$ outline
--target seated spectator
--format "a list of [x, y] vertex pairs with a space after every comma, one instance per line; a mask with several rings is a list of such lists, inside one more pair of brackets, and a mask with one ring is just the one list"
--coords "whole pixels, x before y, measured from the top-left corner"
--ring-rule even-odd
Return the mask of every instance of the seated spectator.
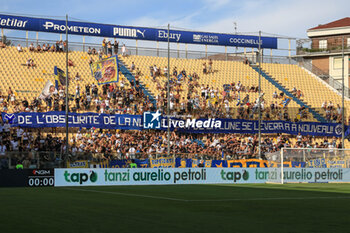
[[298, 98], [301, 98], [303, 96], [303, 92], [302, 94], [301, 90], [297, 90], [296, 94], [294, 95]]
[[23, 50], [21, 46], [20, 45], [19, 43], [17, 47], [18, 52], [23, 52]]
[[134, 62], [132, 62], [131, 67], [131, 71], [134, 71], [135, 70], [135, 66]]
[[63, 42], [62, 40], [58, 42], [58, 49], [59, 47], [58, 51], [60, 52], [63, 52], [63, 45], [64, 47]]
[[28, 68], [30, 67], [34, 68], [35, 65], [33, 60], [34, 59], [30, 58], [28, 59], [26, 64]]
[[42, 50], [40, 45], [38, 43], [36, 50], [37, 52], [41, 52]]
[[92, 53], [92, 51], [90, 47], [89, 47], [87, 52], [90, 56]]
[[250, 65], [250, 62], [246, 56], [243, 63], [247, 65]]
[[275, 90], [272, 96], [274, 98], [278, 98], [277, 92]]
[[75, 81], [80, 81], [81, 79], [81, 78], [78, 72], [77, 72], [75, 76]]
[[50, 47], [49, 45], [43, 44], [42, 51], [46, 52], [46, 50], [47, 52]]
[[0, 42], [0, 48], [6, 48], [6, 44], [1, 41]]
[[70, 66], [74, 67], [75, 66], [72, 60], [70, 59], [68, 59], [68, 66]]
[[29, 51], [34, 52], [32, 51], [36, 51], [35, 50], [33, 43], [31, 43], [29, 47]]
[[56, 52], [56, 48], [54, 44], [51, 45], [53, 46], [51, 46], [49, 51], [52, 52]]

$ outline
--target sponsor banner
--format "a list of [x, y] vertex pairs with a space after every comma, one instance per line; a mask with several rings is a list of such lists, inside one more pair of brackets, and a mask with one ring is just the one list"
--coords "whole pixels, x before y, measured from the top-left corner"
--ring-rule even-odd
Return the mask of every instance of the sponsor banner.
[[346, 160], [329, 159], [321, 158], [317, 158], [319, 159], [314, 159], [310, 160], [307, 162], [307, 166], [310, 168], [346, 168], [347, 162]]
[[[112, 38], [135, 39], [139, 40], [160, 41], [167, 42], [169, 36], [170, 42], [181, 43], [215, 45], [241, 47], [250, 47], [259, 48], [259, 36], [225, 34], [223, 33], [213, 33], [189, 31], [177, 30], [170, 30], [170, 34], [166, 29], [114, 25], [91, 23], [72, 21], [68, 21], [68, 33], [78, 35], [105, 37]], [[0, 14], [0, 28], [13, 29], [27, 31], [37, 31], [63, 34], [66, 30], [66, 24], [65, 20], [60, 20], [18, 16]], [[266, 48], [277, 49], [277, 37], [261, 37], [261, 48]]]
[[175, 166], [175, 162], [174, 158], [170, 158], [160, 157], [162, 158], [154, 159], [150, 159], [150, 167], [153, 168], [174, 168]]
[[[258, 121], [234, 119], [193, 119], [183, 120], [171, 118], [168, 125], [166, 117], [163, 119], [159, 114], [155, 113], [145, 114], [147, 116], [122, 114], [100, 114], [99, 113], [69, 113], [68, 122], [70, 127], [96, 128], [111, 129], [136, 130], [152, 129], [155, 125], [158, 130], [167, 130], [168, 126], [172, 131], [176, 128], [178, 132], [197, 133], [224, 133], [253, 134], [258, 133]], [[316, 136], [341, 137], [342, 132], [342, 128], [341, 124], [333, 123], [303, 122], [273, 121], [262, 121], [262, 133], [279, 133], [309, 135]], [[27, 127], [32, 128], [55, 127], [65, 127], [65, 112], [60, 112], [50, 111], [52, 112], [33, 113], [25, 112], [9, 114], [10, 113], [2, 113], [3, 120], [8, 120], [12, 127]]]
[[[169, 168], [129, 169], [125, 168], [119, 169], [107, 168], [105, 169], [102, 168], [98, 169], [55, 169], [55, 186], [87, 186], [110, 185], [156, 185], [179, 184], [223, 184], [246, 183], [254, 183], [279, 182], [281, 176], [280, 169], [276, 168], [272, 169], [264, 168]], [[350, 182], [350, 169], [337, 168], [284, 168], [284, 182], [308, 182], [313, 183], [336, 182]]]
[[[127, 160], [107, 160], [102, 162], [98, 164], [97, 165], [98, 168], [128, 168], [130, 163], [132, 162], [131, 158]], [[149, 159], [139, 160], [141, 159], [133, 159], [134, 164], [135, 163], [136, 163], [138, 168], [148, 168], [149, 166]]]
[[78, 161], [70, 162], [67, 161], [67, 168], [88, 168], [89, 166], [89, 164], [87, 160], [76, 160]]
[[[253, 159], [231, 160], [208, 160], [190, 159], [186, 159], [176, 158], [176, 167], [183, 168], [188, 167], [186, 168], [193, 167], [200, 167], [199, 164], [203, 167], [212, 167], [245, 168], [262, 167], [260, 168], [268, 167], [272, 167], [277, 168], [281, 166], [281, 164], [276, 162], [266, 161], [268, 160]], [[291, 161], [287, 161], [283, 163], [285, 167], [293, 167], [302, 168], [306, 167], [306, 162]], [[334, 161], [330, 164], [329, 168], [333, 167], [340, 168], [340, 166], [334, 166], [341, 164], [346, 165], [346, 161]], [[344, 169], [346, 166], [342, 166]]]
[[252, 159], [245, 159], [241, 160], [227, 160], [227, 167], [242, 167], [246, 168], [253, 167], [268, 167], [268, 162], [266, 160]]
[[110, 83], [117, 82], [119, 81], [118, 70], [118, 64], [116, 56], [115, 56], [99, 61], [95, 62], [90, 65], [92, 74], [97, 81], [99, 85], [104, 84]]

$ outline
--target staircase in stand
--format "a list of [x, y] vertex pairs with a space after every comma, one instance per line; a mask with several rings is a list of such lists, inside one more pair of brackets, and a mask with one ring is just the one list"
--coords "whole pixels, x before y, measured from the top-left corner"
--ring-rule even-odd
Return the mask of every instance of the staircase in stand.
[[327, 120], [314, 108], [310, 107], [306, 101], [300, 99], [293, 95], [289, 89], [287, 88], [281, 83], [275, 79], [271, 76], [265, 71], [263, 69], [259, 70], [259, 67], [255, 65], [250, 65], [250, 67], [254, 70], [259, 73], [260, 71], [261, 76], [271, 83], [277, 88], [284, 93], [294, 101], [301, 106], [306, 108], [313, 116], [316, 119], [320, 122], [327, 122]]
[[[135, 84], [136, 80], [135, 77], [130, 71], [127, 67], [122, 60], [118, 59], [118, 63], [119, 69], [122, 73], [128, 80], [130, 82], [132, 82], [132, 80]], [[140, 81], [139, 80], [139, 84], [141, 89], [146, 96], [148, 96], [149, 99], [155, 108], [156, 108], [156, 101], [154, 97], [151, 93], [149, 89]]]

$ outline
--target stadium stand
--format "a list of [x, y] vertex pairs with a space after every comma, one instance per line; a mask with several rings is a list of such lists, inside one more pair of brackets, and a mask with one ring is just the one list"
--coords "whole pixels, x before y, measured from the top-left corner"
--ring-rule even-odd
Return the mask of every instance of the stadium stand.
[[[197, 79], [192, 92], [189, 84], [191, 82], [181, 81], [182, 87], [180, 93], [183, 98], [182, 101], [187, 101], [187, 97], [189, 96], [193, 98], [197, 95], [201, 95], [201, 86], [208, 87], [217, 91], [219, 99], [223, 100], [223, 96], [222, 93], [224, 85], [232, 84], [236, 85], [239, 83], [246, 88], [246, 91], [237, 92], [233, 86], [233, 90], [237, 94], [230, 98], [229, 104], [231, 108], [237, 108], [237, 103], [238, 99], [243, 100], [246, 94], [249, 94], [250, 103], [254, 103], [258, 97], [258, 93], [249, 91], [251, 87], [258, 87], [258, 73], [244, 63], [236, 61], [213, 61], [213, 72], [205, 74], [203, 72], [203, 64], [208, 63], [208, 60], [196, 59], [175, 59], [171, 59], [171, 66], [177, 68], [178, 75], [184, 69], [188, 75], [197, 74], [199, 78]], [[140, 56], [130, 56], [121, 58], [129, 68], [134, 64], [140, 70], [140, 81], [152, 92], [155, 97], [160, 96], [165, 89], [165, 85], [168, 80], [162, 71], [167, 65], [167, 59], [162, 57]], [[264, 106], [269, 106], [273, 103], [276, 105], [281, 105], [282, 99], [273, 98], [273, 94], [279, 90], [265, 79], [261, 79], [261, 89], [264, 94]], [[288, 107], [289, 115], [294, 119], [299, 111], [300, 106], [292, 100]], [[161, 72], [162, 74], [153, 79], [150, 72], [155, 65]], [[310, 121], [315, 120], [309, 113], [308, 118]], [[170, 73], [173, 77], [174, 71], [170, 69]]]
[[[269, 73], [271, 76], [283, 84], [287, 88], [290, 90], [296, 89], [298, 90], [302, 90], [302, 94], [301, 99], [305, 100], [312, 106], [322, 113], [326, 117], [326, 109], [321, 107], [324, 102], [330, 103], [329, 102], [333, 103], [335, 109], [337, 103], [338, 104], [341, 105], [341, 95], [330, 87], [326, 85], [320, 80], [310, 73], [304, 69], [296, 65], [278, 64], [266, 63], [262, 65], [262, 69]], [[346, 98], [345, 105], [345, 111], [350, 107], [350, 101]]]
[[[188, 104], [189, 100], [198, 99], [201, 107], [209, 112], [216, 108], [218, 116], [238, 118], [257, 119], [257, 114], [240, 116], [236, 110], [243, 103], [245, 109], [252, 108], [257, 99], [258, 73], [250, 66], [241, 61], [230, 61], [198, 59], [171, 59], [171, 69], [167, 71], [167, 59], [162, 57], [140, 56], [118, 56], [121, 63], [120, 82], [114, 86], [111, 93], [108, 86], [100, 86], [96, 102], [92, 101], [92, 108], [81, 108], [74, 110], [78, 112], [95, 112], [139, 114], [152, 108], [151, 102], [157, 100], [156, 106], [165, 110], [166, 97], [165, 90], [167, 79], [165, 73], [170, 72], [172, 79], [172, 94], [174, 105], [173, 112], [180, 112], [182, 103]], [[3, 98], [1, 110], [11, 112], [22, 111], [21, 104], [24, 99], [31, 101], [39, 96], [47, 80], [55, 81], [53, 72], [55, 65], [64, 69], [66, 58], [64, 53], [56, 52], [30, 52], [28, 48], [23, 48], [21, 52], [15, 47], [10, 46], [0, 50], [0, 70], [1, 78], [0, 87]], [[76, 155], [75, 159], [82, 158], [88, 153], [96, 154], [98, 159], [141, 157], [164, 154], [166, 146], [166, 133], [149, 131], [149, 132], [89, 129], [70, 129], [70, 152]], [[297, 97], [306, 102], [312, 107], [318, 109], [329, 121], [340, 122], [337, 105], [341, 102], [340, 96], [316, 78], [296, 65], [274, 64], [263, 64], [262, 69]], [[257, 156], [257, 136], [245, 135], [204, 135], [171, 133], [172, 152], [188, 157], [196, 156], [220, 159], [223, 154], [229, 158], [249, 158]], [[65, 150], [63, 129], [46, 129], [39, 131], [32, 129], [27, 129], [22, 132], [12, 128], [5, 133], [6, 124], [4, 121], [1, 128], [2, 138], [8, 151], [50, 150], [60, 154]], [[77, 108], [77, 103], [83, 104], [87, 97], [84, 86], [96, 84], [96, 80], [92, 77], [89, 62], [100, 59], [98, 55], [74, 50], [68, 54], [72, 64], [69, 68], [70, 74], [69, 92], [72, 94], [71, 109]], [[261, 78], [261, 89], [264, 94], [264, 119], [283, 119], [283, 113], [288, 110], [291, 120], [317, 120], [310, 114], [303, 114], [307, 117], [300, 117], [300, 106], [292, 100], [286, 109], [282, 106], [285, 98], [278, 88], [266, 79]], [[318, 138], [306, 136], [263, 135], [263, 152], [273, 152], [283, 147], [307, 147], [338, 148], [342, 146], [339, 138]], [[54, 110], [54, 106], [47, 108], [47, 102], [43, 101], [41, 111]], [[108, 108], [101, 109], [104, 100], [113, 100]], [[82, 98], [75, 102], [78, 83]], [[130, 93], [136, 97], [130, 103], [124, 104], [125, 99], [130, 99]], [[139, 84], [147, 90], [134, 92]], [[271, 104], [275, 105], [279, 110], [272, 113]], [[244, 101], [245, 95], [249, 95], [249, 106]], [[196, 115], [195, 111], [188, 111], [183, 113]], [[33, 66], [26, 64], [31, 58], [32, 62]], [[14, 94], [7, 99], [11, 89]], [[186, 75], [179, 76], [182, 71], [186, 71]], [[119, 94], [113, 97], [114, 89]], [[215, 103], [207, 105], [212, 99]], [[176, 75], [173, 74], [176, 66]], [[346, 106], [350, 104], [347, 99]], [[267, 117], [269, 110], [271, 116]], [[74, 77], [79, 73], [79, 78]], [[226, 113], [228, 106], [230, 111]], [[202, 115], [206, 111], [200, 111]]]

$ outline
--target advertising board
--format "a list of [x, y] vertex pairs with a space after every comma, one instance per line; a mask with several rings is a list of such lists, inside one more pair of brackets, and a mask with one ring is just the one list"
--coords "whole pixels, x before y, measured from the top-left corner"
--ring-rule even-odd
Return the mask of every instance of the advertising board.
[[[248, 47], [259, 48], [259, 38], [258, 36], [215, 33], [192, 31], [176, 30], [170, 30], [170, 33], [165, 29], [145, 27], [141, 27], [114, 25], [93, 23], [73, 21], [69, 20], [68, 23], [68, 33], [76, 35], [104, 37], [154, 41], [160, 41], [167, 42], [169, 36], [170, 42], [179, 43], [215, 45], [241, 47]], [[29, 31], [46, 32], [64, 34], [66, 30], [66, 24], [65, 20], [30, 17], [0, 14], [0, 27], [2, 28]], [[277, 37], [261, 37], [260, 43], [262, 48], [266, 48], [277, 49]]]
[[[272, 169], [264, 168], [151, 168], [141, 169], [137, 168], [133, 169], [123, 168], [117, 169], [113, 168], [109, 169], [97, 168], [99, 169], [55, 169], [55, 186], [95, 186], [118, 185], [162, 185], [185, 184], [218, 184], [253, 183], [264, 183], [279, 180], [281, 175], [280, 169], [276, 168]], [[285, 182], [302, 182], [313, 183], [336, 182], [350, 182], [350, 169], [336, 168], [284, 168], [284, 178]]]

